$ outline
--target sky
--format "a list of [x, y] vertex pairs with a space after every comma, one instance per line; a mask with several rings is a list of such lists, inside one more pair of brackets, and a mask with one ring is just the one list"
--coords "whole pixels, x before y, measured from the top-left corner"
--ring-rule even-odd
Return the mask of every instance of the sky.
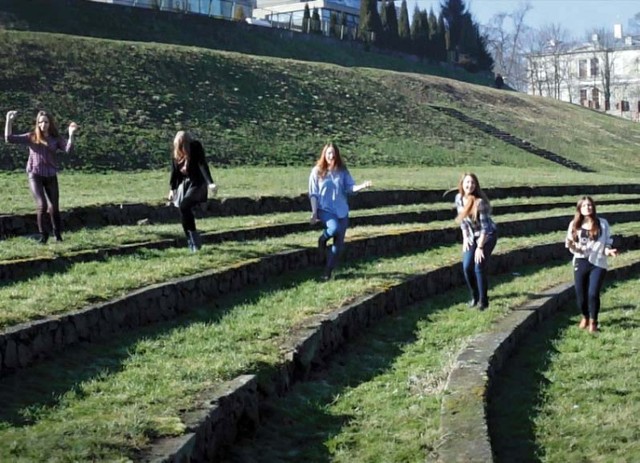
[[[525, 17], [525, 24], [536, 29], [552, 23], [562, 25], [574, 39], [584, 39], [591, 30], [604, 28], [613, 32], [613, 24], [623, 24], [623, 34], [626, 34], [628, 20], [640, 12], [640, 0], [527, 0], [532, 7]], [[488, 23], [494, 15], [504, 12], [509, 13], [516, 11], [522, 0], [466, 0], [465, 2], [477, 23], [484, 25]], [[411, 17], [416, 2], [420, 9], [429, 10], [432, 6], [437, 15], [440, 10], [441, 0], [407, 0], [408, 11]]]

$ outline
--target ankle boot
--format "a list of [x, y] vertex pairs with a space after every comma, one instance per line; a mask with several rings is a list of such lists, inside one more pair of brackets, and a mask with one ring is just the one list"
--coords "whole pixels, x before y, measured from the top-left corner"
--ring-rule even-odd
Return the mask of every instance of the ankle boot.
[[190, 249], [194, 252], [198, 251], [202, 246], [202, 242], [200, 234], [196, 231], [192, 231], [188, 231], [189, 235]]
[[41, 244], [46, 244], [49, 238], [49, 233], [45, 232], [43, 232], [38, 240], [38, 243]]
[[54, 236], [56, 241], [58, 242], [62, 242], [63, 240], [63, 239], [59, 230], [54, 230]]

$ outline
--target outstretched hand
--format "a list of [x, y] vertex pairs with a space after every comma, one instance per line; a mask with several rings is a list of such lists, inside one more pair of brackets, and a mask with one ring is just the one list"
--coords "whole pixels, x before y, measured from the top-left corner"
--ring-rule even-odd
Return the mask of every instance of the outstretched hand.
[[7, 112], [6, 117], [7, 120], [12, 121], [17, 117], [18, 111], [14, 110], [11, 110]]
[[70, 136], [74, 135], [77, 130], [78, 130], [79, 126], [75, 122], [71, 122], [68, 129], [69, 133]]

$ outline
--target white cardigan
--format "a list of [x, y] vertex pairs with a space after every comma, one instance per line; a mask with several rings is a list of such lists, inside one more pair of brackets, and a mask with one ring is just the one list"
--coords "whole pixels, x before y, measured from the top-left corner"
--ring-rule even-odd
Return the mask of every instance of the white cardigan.
[[572, 235], [573, 221], [569, 224], [566, 241], [566, 246], [573, 255], [573, 263], [578, 258], [585, 258], [594, 265], [604, 269], [608, 268], [607, 256], [605, 254], [605, 249], [611, 247], [613, 240], [608, 222], [604, 218], [599, 218], [600, 228], [600, 232], [599, 236], [596, 240], [588, 239], [586, 245], [575, 241]]

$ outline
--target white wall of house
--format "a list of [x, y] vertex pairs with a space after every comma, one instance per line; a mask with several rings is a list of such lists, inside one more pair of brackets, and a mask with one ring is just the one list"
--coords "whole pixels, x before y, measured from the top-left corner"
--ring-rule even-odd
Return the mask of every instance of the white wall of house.
[[[538, 54], [528, 56], [529, 68], [529, 94], [539, 95], [586, 106], [620, 116], [640, 121], [640, 45], [628, 40], [610, 47], [603, 47], [597, 43], [593, 43], [569, 49], [557, 49]], [[607, 109], [605, 94], [607, 88], [610, 92], [609, 105]]]

